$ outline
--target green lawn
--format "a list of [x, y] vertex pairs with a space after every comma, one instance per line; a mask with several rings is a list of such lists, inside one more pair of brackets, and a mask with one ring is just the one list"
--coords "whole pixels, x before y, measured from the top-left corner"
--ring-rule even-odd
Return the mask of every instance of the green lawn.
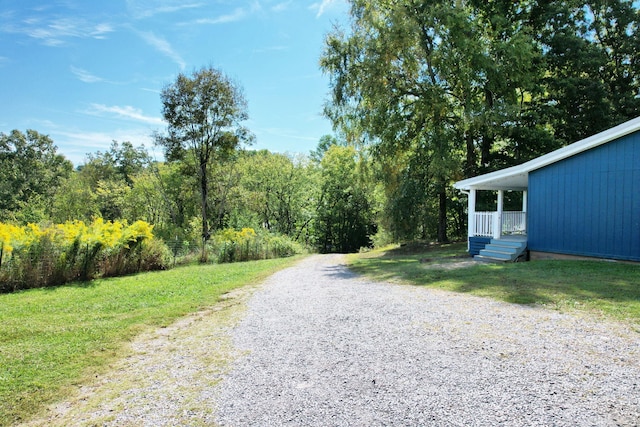
[[48, 403], [64, 398], [75, 384], [107, 368], [108, 363], [123, 355], [123, 344], [144, 330], [168, 325], [178, 318], [216, 303], [221, 295], [235, 288], [260, 281], [277, 270], [290, 265], [301, 257], [294, 258], [218, 265], [179, 267], [169, 271], [149, 273], [120, 278], [97, 280], [88, 283], [0, 295], [0, 426], [11, 425], [34, 415]]
[[464, 268], [447, 269], [448, 264], [469, 260], [466, 256], [466, 244], [457, 244], [434, 246], [415, 245], [349, 256], [350, 268], [377, 280], [390, 280], [492, 298], [518, 304], [535, 304], [558, 310], [587, 312], [591, 315], [604, 316], [613, 319], [640, 323], [640, 264], [629, 264], [596, 260], [590, 261], [536, 261], [520, 263], [480, 264]]

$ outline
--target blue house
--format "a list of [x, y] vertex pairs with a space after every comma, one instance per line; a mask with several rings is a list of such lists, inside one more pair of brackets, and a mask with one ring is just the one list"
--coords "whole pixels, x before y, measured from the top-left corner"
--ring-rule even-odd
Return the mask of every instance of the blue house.
[[[556, 257], [562, 255], [640, 261], [640, 117], [520, 165], [457, 182], [453, 186], [468, 195], [468, 228], [469, 252], [473, 255], [492, 259], [515, 260], [528, 248], [532, 258]], [[491, 191], [497, 193], [497, 211], [476, 211], [476, 201], [479, 191]], [[522, 208], [516, 212], [503, 210], [505, 192], [522, 192]]]

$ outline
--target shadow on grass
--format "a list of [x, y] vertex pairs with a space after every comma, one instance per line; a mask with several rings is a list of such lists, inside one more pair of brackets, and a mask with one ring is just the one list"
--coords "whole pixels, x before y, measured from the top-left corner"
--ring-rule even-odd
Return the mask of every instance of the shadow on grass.
[[539, 304], [555, 308], [578, 308], [605, 313], [620, 318], [640, 320], [640, 264], [631, 264], [597, 261], [541, 261], [497, 264], [485, 263], [473, 263], [466, 253], [466, 243], [444, 245], [409, 245], [381, 253], [364, 254], [350, 258], [350, 269], [380, 281], [401, 281], [421, 286], [488, 297], [516, 304]]

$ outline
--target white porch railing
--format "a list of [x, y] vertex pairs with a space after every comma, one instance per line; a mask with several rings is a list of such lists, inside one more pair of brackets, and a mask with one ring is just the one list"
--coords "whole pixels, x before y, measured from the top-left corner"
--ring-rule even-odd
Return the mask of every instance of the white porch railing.
[[514, 211], [506, 211], [502, 213], [502, 234], [526, 234], [526, 212]]
[[[514, 211], [503, 211], [501, 219], [498, 212], [475, 212], [474, 219], [473, 235], [491, 237], [500, 236], [504, 234], [526, 234], [526, 212]], [[495, 233], [498, 229], [500, 229], [500, 233]]]
[[494, 223], [494, 216], [497, 216], [497, 212], [475, 212], [474, 232], [474, 236], [484, 236], [491, 237], [495, 234], [493, 232], [495, 224]]

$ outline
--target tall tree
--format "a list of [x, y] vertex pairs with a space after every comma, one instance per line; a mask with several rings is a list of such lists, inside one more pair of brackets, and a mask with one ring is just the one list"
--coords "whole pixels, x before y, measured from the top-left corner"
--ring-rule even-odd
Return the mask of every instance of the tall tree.
[[219, 70], [212, 67], [206, 67], [195, 71], [191, 75], [179, 74], [175, 82], [165, 87], [161, 94], [163, 116], [168, 125], [168, 134], [157, 138], [158, 143], [165, 148], [167, 159], [172, 160], [179, 159], [187, 155], [191, 156], [195, 162], [199, 186], [202, 224], [202, 261], [206, 261], [206, 242], [210, 237], [210, 216], [209, 207], [210, 169], [213, 162], [222, 158], [234, 150], [242, 143], [251, 141], [251, 136], [247, 128], [242, 126], [242, 122], [248, 118], [247, 103], [240, 88]]
[[[326, 111], [336, 126], [357, 127], [372, 145], [377, 159], [383, 162], [394, 161], [402, 153], [400, 167], [418, 167], [421, 171], [412, 175], [423, 176], [430, 191], [414, 193], [438, 200], [437, 221], [437, 236], [439, 241], [447, 241], [447, 189], [452, 179], [460, 178], [461, 167], [467, 175], [476, 174], [480, 166], [488, 164], [494, 146], [501, 136], [495, 129], [514, 120], [517, 95], [525, 90], [536, 51], [533, 41], [527, 35], [527, 28], [489, 18], [469, 1], [461, 0], [418, 1], [352, 0], [352, 24], [349, 33], [337, 29], [327, 37], [325, 51], [321, 60], [322, 67], [331, 77], [333, 99]], [[398, 185], [389, 182], [388, 189], [400, 189]], [[401, 200], [390, 193], [390, 200]]]

